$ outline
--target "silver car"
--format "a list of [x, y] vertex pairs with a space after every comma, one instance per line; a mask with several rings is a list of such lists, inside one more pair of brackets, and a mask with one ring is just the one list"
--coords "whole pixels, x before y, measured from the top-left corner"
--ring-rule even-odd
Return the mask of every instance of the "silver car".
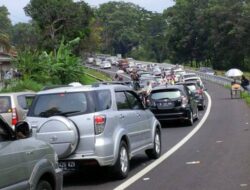
[[15, 127], [15, 131], [3, 120], [0, 115], [0, 189], [27, 190], [62, 190], [62, 185], [63, 179], [62, 170], [58, 166], [58, 159], [56, 154], [52, 147], [48, 144], [44, 142], [31, 137], [30, 136], [30, 132], [28, 124], [26, 122], [22, 122], [18, 123]]
[[13, 129], [15, 125], [18, 121], [22, 121], [25, 120], [28, 109], [35, 95], [35, 92], [15, 92], [13, 93], [1, 93], [0, 96], [0, 114]]
[[161, 153], [161, 126], [150, 110], [144, 107], [136, 93], [126, 86], [120, 85], [97, 85], [95, 86], [65, 87], [52, 89], [39, 92], [35, 98], [29, 111], [27, 116], [27, 120], [31, 125], [36, 137], [52, 144], [58, 154], [60, 162], [60, 167], [66, 170], [74, 170], [81, 169], [81, 166], [88, 165], [110, 166], [112, 167], [116, 177], [121, 179], [127, 177], [129, 169], [129, 162], [132, 157], [145, 150], [149, 157], [155, 159], [159, 157]]

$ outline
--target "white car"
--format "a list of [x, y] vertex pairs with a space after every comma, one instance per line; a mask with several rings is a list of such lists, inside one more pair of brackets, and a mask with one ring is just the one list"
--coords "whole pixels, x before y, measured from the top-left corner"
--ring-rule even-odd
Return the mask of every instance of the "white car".
[[104, 61], [100, 64], [100, 68], [103, 69], [107, 69], [111, 68], [111, 63], [108, 61]]
[[96, 66], [100, 66], [100, 65], [102, 62], [102, 60], [97, 58], [96, 60], [95, 58], [95, 64]]

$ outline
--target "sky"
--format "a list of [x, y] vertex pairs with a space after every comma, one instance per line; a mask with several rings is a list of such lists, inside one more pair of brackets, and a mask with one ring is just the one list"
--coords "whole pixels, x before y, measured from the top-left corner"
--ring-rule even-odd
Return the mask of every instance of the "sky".
[[[27, 22], [31, 19], [25, 15], [23, 8], [28, 4], [30, 0], [0, 0], [0, 6], [6, 6], [10, 14], [9, 17], [11, 20], [13, 25], [19, 22]], [[174, 4], [173, 0], [122, 0], [125, 2], [131, 2], [140, 6], [150, 11], [162, 13], [165, 8], [166, 10], [166, 8], [174, 5]], [[110, 1], [111, 0], [83, 0], [91, 6], [97, 6], [103, 3]], [[112, 0], [115, 1], [120, 1], [118, 0]]]

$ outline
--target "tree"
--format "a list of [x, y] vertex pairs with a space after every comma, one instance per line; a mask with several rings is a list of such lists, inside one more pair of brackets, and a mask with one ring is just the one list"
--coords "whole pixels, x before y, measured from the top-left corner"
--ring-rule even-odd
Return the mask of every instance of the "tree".
[[12, 42], [15, 47], [19, 49], [37, 49], [40, 37], [38, 34], [38, 29], [39, 28], [35, 27], [35, 24], [29, 23], [19, 23], [15, 25], [14, 25], [12, 29]]
[[71, 0], [31, 0], [29, 4], [25, 8], [26, 14], [30, 16], [38, 26], [40, 30], [41, 34], [43, 43], [43, 47], [50, 49], [54, 49], [58, 48], [63, 37], [67, 42], [79, 36], [82, 39], [89, 35], [89, 22], [93, 15], [91, 8], [83, 1], [75, 2]]
[[9, 13], [7, 8], [4, 6], [0, 6], [0, 43], [6, 51], [9, 51], [11, 47], [9, 36], [11, 28], [12, 27], [10, 19], [8, 17]]
[[103, 49], [108, 53], [120, 53], [125, 56], [134, 48], [138, 46], [140, 39], [140, 35], [141, 31], [139, 29], [140, 24], [141, 14], [140, 14], [143, 9], [138, 6], [131, 3], [119, 2], [109, 2], [101, 5], [97, 12], [98, 19], [100, 20], [103, 25], [103, 31], [102, 35], [104, 43]]

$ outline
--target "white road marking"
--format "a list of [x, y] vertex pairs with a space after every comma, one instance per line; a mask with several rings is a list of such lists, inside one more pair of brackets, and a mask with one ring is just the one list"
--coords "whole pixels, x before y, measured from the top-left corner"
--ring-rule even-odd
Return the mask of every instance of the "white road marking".
[[224, 141], [216, 141], [216, 143], [222, 143]]
[[247, 184], [240, 184], [240, 187], [247, 187], [249, 185]]
[[208, 103], [206, 112], [204, 115], [204, 116], [193, 130], [187, 135], [178, 143], [168, 151], [161, 156], [161, 157], [156, 160], [139, 172], [133, 176], [117, 187], [113, 190], [123, 190], [125, 189], [138, 180], [144, 176], [144, 175], [152, 170], [164, 161], [174, 153], [181, 147], [193, 136], [194, 136], [203, 125], [208, 117], [211, 110], [212, 101], [210, 96], [206, 91], [205, 93], [208, 99]]
[[193, 161], [189, 162], [186, 162], [187, 165], [191, 165], [200, 164], [200, 161]]
[[143, 181], [147, 181], [151, 179], [149, 178], [143, 178]]

